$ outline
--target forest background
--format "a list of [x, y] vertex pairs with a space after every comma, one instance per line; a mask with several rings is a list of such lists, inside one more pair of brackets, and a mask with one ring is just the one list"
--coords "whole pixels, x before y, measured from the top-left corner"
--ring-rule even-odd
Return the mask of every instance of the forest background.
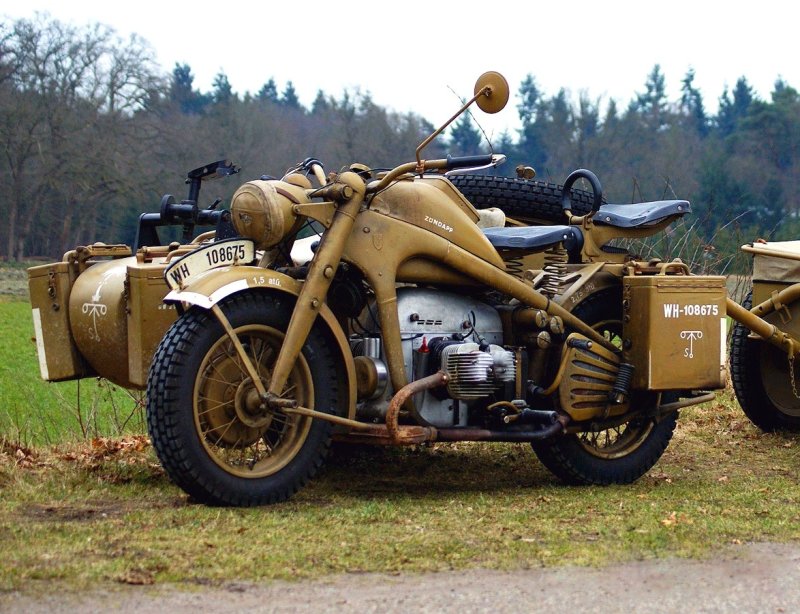
[[[416, 113], [396, 113], [376, 104], [365, 90], [346, 90], [337, 97], [320, 90], [309, 109], [300, 104], [291, 81], [280, 84], [269, 78], [257, 92], [235, 93], [223, 71], [218, 74], [209, 92], [195, 89], [191, 66], [178, 63], [168, 75], [156, 64], [149, 46], [137, 36], [124, 40], [106, 25], [75, 27], [44, 16], [5, 23], [0, 29], [0, 208], [0, 260], [19, 261], [38, 257], [57, 258], [77, 245], [99, 241], [132, 243], [139, 214], [157, 210], [163, 193], [184, 197], [186, 171], [214, 160], [227, 158], [243, 168], [242, 181], [268, 174], [277, 176], [309, 155], [321, 159], [331, 171], [359, 161], [373, 168], [390, 167], [412, 158], [415, 146], [436, 127]], [[522, 128], [496, 138], [492, 149], [510, 157], [499, 173], [510, 176], [518, 162], [534, 166], [540, 179], [560, 183], [573, 168], [590, 168], [601, 177], [609, 203], [675, 198], [690, 199], [695, 215], [689, 225], [707, 253], [733, 254], [743, 241], [756, 238], [789, 239], [798, 235], [798, 189], [800, 185], [800, 95], [789, 83], [778, 79], [768, 101], [758, 98], [744, 74], [731, 89], [720, 92], [716, 114], [710, 114], [690, 69], [683, 79], [679, 99], [668, 100], [664, 75], [656, 64], [629, 101], [594, 99], [583, 93], [575, 99], [565, 87], [554, 94], [541, 90], [533, 73], [512, 87], [515, 95], [505, 113], [518, 112]], [[490, 149], [476, 121], [466, 113], [437, 141], [428, 158], [445, 153], [467, 156]], [[227, 199], [240, 181], [226, 181], [204, 189], [202, 207], [218, 197]], [[713, 257], [723, 273], [730, 259]]]

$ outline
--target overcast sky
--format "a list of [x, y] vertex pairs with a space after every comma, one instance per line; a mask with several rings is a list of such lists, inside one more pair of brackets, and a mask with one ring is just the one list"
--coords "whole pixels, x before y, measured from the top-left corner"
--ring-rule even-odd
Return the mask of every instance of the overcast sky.
[[376, 102], [402, 112], [415, 111], [437, 125], [447, 119], [459, 106], [454, 92], [468, 97], [478, 75], [485, 70], [497, 70], [507, 77], [513, 94], [510, 107], [493, 118], [479, 117], [486, 130], [495, 133], [518, 125], [515, 94], [522, 79], [530, 72], [548, 96], [565, 87], [576, 101], [580, 91], [604, 103], [613, 97], [623, 108], [642, 87], [653, 66], [659, 62], [666, 77], [669, 98], [677, 99], [683, 77], [690, 66], [712, 112], [725, 86], [731, 87], [744, 74], [761, 98], [768, 98], [777, 77], [800, 89], [800, 8], [793, 2], [729, 2], [672, 0], [665, 2], [596, 0], [535, 2], [484, 1], [440, 2], [326, 2], [315, 0], [285, 2], [137, 0], [129, 1], [0, 0], [0, 14], [7, 18], [32, 17], [37, 10], [78, 26], [97, 21], [114, 27], [123, 37], [135, 32], [151, 44], [164, 71], [170, 73], [176, 62], [190, 64], [197, 88], [208, 92], [215, 74], [223, 70], [237, 93], [256, 92], [272, 76], [280, 89], [291, 79], [303, 104], [309, 107], [318, 89], [339, 98], [345, 88], [369, 91]]

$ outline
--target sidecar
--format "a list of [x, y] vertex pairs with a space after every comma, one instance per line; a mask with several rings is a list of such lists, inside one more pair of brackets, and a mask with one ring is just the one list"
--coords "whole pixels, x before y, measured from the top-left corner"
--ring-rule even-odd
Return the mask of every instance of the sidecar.
[[[189, 197], [179, 203], [170, 195], [164, 195], [158, 212], [143, 213], [140, 217], [133, 247], [98, 243], [69, 250], [59, 262], [32, 267], [28, 271], [32, 313], [41, 377], [48, 381], [61, 381], [100, 376], [126, 388], [143, 389], [145, 385], [152, 356], [165, 331], [176, 318], [176, 307], [162, 303], [169, 289], [163, 280], [164, 269], [175, 259], [197, 248], [203, 240], [234, 236], [229, 211], [211, 207], [202, 211], [197, 205], [201, 185], [208, 180], [229, 176], [238, 172], [238, 168], [225, 159], [196, 168], [187, 174]], [[169, 242], [166, 235], [179, 233], [179, 240]]]
[[752, 287], [742, 306], [752, 314], [749, 319], [737, 322], [732, 334], [730, 356], [733, 387], [742, 409], [755, 425], [766, 431], [781, 429], [800, 432], [800, 395], [797, 382], [800, 376], [795, 357], [752, 331], [754, 316], [758, 316], [769, 325], [800, 340], [800, 275], [800, 241], [769, 242], [758, 241], [742, 246], [742, 251], [753, 255]]

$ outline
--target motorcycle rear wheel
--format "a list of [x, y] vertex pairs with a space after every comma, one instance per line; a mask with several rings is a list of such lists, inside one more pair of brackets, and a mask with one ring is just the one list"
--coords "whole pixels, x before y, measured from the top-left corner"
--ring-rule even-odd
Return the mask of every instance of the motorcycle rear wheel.
[[[600, 485], [632, 483], [647, 472], [661, 457], [671, 439], [677, 422], [678, 412], [673, 412], [657, 421], [651, 417], [650, 407], [643, 407], [641, 413], [627, 423], [566, 435], [532, 443], [533, 450], [544, 465], [561, 480], [569, 484]], [[588, 296], [572, 312], [616, 345], [621, 341], [622, 326], [621, 319], [621, 295], [618, 289], [605, 289]], [[632, 403], [654, 405], [658, 399], [656, 394], [646, 393], [633, 395]]]
[[[170, 478], [197, 501], [213, 505], [248, 506], [279, 502], [289, 498], [319, 470], [329, 449], [332, 428], [330, 423], [301, 416], [259, 409], [260, 399], [230, 340], [218, 320], [206, 310], [192, 309], [176, 321], [160, 344], [151, 367], [147, 391], [147, 423], [155, 451]], [[255, 293], [235, 295], [220, 304], [259, 373], [263, 382], [267, 384], [291, 315], [293, 302], [286, 297]], [[301, 406], [332, 413], [339, 406], [340, 380], [328, 340], [314, 327], [289, 377], [283, 396], [296, 400]]]
[[[736, 397], [746, 416], [757, 426], [764, 431], [786, 430], [800, 433], [800, 400], [792, 387], [787, 356], [784, 352], [758, 339], [750, 338], [750, 330], [741, 323], [736, 323], [732, 335], [730, 353], [731, 377]], [[752, 290], [741, 305], [748, 310], [752, 307]], [[795, 381], [800, 383], [800, 366], [795, 360]]]
[[[542, 181], [505, 177], [466, 174], [447, 177], [476, 208], [498, 207], [509, 217], [530, 224], [563, 224], [567, 222], [561, 203], [562, 185]], [[572, 188], [571, 197], [574, 215], [585, 215], [591, 211], [593, 199], [592, 191]]]

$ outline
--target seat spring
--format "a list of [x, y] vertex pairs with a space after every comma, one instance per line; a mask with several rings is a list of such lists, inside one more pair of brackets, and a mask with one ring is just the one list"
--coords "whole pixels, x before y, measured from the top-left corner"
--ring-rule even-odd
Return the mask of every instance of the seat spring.
[[564, 283], [564, 279], [567, 274], [567, 270], [568, 254], [561, 244], [551, 248], [544, 252], [544, 258], [543, 277], [540, 289], [542, 293], [551, 298], [559, 294]]
[[523, 262], [521, 256], [516, 258], [509, 258], [504, 260], [506, 267], [506, 271], [510, 274], [519, 279], [523, 279]]

